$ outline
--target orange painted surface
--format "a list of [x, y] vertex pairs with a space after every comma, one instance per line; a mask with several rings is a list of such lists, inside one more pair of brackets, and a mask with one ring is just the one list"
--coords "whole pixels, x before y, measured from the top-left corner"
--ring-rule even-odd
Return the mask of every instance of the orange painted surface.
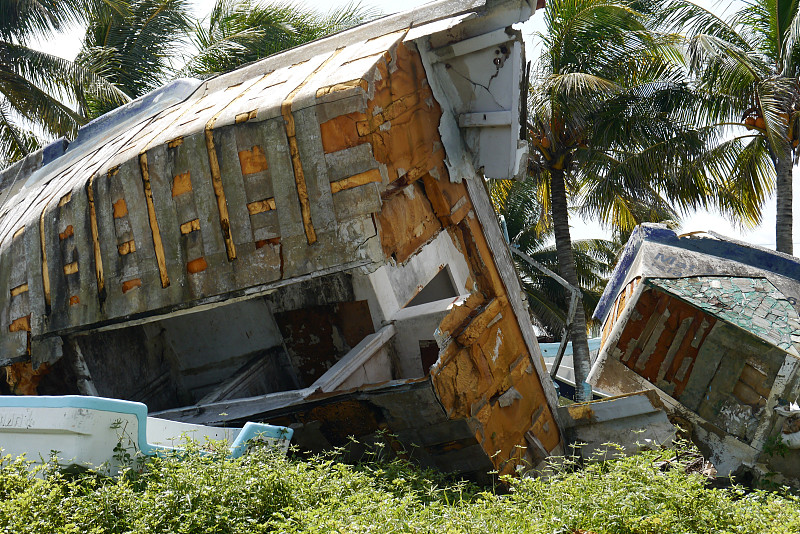
[[122, 290], [123, 294], [134, 289], [142, 286], [142, 282], [139, 278], [135, 279], [129, 280], [122, 283]]
[[335, 118], [321, 124], [323, 148], [327, 154], [369, 142], [375, 159], [386, 165], [390, 184], [383, 194], [384, 203], [376, 218], [384, 254], [402, 263], [444, 229], [468, 261], [473, 293], [462, 306], [455, 306], [438, 327], [450, 339], [440, 352], [438, 361], [430, 370], [436, 392], [451, 419], [473, 418], [478, 426], [476, 438], [501, 473], [513, 473], [517, 465], [526, 463], [526, 432], [531, 431], [549, 452], [560, 444], [560, 435], [512, 308], [490, 249], [475, 214], [465, 184], [451, 182], [444, 161], [444, 153], [438, 131], [441, 110], [433, 99], [418, 54], [400, 44], [380, 61], [376, 67], [379, 72], [366, 113], [353, 113]]
[[207, 270], [207, 263], [204, 257], [200, 257], [187, 263], [187, 271], [191, 274], [195, 274]]
[[113, 215], [115, 219], [121, 218], [127, 215], [128, 211], [126, 202], [124, 199], [120, 199], [113, 203]]
[[173, 198], [186, 193], [192, 191], [192, 188], [190, 172], [187, 172], [174, 176], [173, 181], [171, 192]]
[[241, 170], [243, 175], [253, 174], [267, 170], [268, 166], [267, 160], [264, 152], [260, 145], [254, 145], [251, 149], [238, 152]]

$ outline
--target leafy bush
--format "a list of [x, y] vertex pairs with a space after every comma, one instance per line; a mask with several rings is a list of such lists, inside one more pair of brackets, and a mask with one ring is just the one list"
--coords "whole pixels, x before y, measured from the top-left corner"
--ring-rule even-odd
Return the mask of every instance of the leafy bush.
[[800, 533], [800, 501], [788, 492], [746, 491], [742, 488], [708, 489], [702, 476], [685, 472], [686, 462], [675, 451], [647, 452], [631, 457], [590, 464], [580, 469], [567, 459], [554, 465], [548, 478], [511, 480], [501, 492], [450, 479], [432, 471], [420, 470], [400, 460], [388, 461], [371, 460], [355, 465], [340, 463], [331, 455], [307, 459], [286, 458], [261, 448], [239, 459], [230, 461], [221, 452], [203, 453], [198, 450], [148, 460], [141, 471], [132, 468], [113, 480], [87, 472], [76, 474], [62, 473], [52, 464], [34, 467], [23, 459], [4, 458], [0, 464], [0, 533], [149, 533], [378, 532], [493, 533], [497, 532], [564, 533], [578, 532], [648, 534], [700, 532], [705, 533]]

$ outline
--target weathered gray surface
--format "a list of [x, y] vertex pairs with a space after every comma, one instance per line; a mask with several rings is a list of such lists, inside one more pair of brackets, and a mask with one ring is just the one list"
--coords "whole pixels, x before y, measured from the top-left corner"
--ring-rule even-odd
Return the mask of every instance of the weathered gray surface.
[[565, 436], [569, 443], [574, 444], [572, 450], [584, 460], [598, 460], [609, 459], [622, 455], [630, 455], [645, 449], [657, 448], [671, 445], [675, 436], [676, 429], [670, 422], [663, 405], [654, 391], [648, 391], [581, 404], [575, 404], [559, 408], [559, 417], [563, 427]]

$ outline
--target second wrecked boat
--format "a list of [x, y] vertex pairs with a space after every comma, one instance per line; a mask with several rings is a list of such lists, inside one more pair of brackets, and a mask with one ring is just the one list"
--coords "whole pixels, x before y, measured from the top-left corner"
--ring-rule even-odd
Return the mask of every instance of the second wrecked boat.
[[692, 433], [693, 440], [701, 446], [722, 477], [748, 470], [761, 477], [774, 472], [773, 481], [800, 486], [800, 411], [795, 410], [800, 392], [800, 261], [796, 258], [736, 241], [709, 232], [677, 236], [673, 231], [658, 225], [643, 225], [634, 232], [595, 312], [595, 318], [604, 322], [601, 349], [588, 379], [594, 387], [615, 395], [655, 388], [675, 421]]

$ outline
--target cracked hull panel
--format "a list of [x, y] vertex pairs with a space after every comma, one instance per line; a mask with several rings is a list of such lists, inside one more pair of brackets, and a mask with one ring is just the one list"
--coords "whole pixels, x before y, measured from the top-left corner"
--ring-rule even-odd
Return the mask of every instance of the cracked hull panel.
[[[7, 199], [0, 212], [0, 288], [2, 292], [0, 362], [6, 369], [8, 393], [81, 393], [143, 401], [163, 417], [217, 424], [249, 419], [292, 425], [300, 444], [312, 449], [340, 445], [350, 435], [372, 439], [385, 430], [405, 446], [422, 445], [425, 464], [478, 476], [490, 469], [510, 474], [562, 449], [552, 385], [544, 371], [515, 273], [476, 165], [482, 152], [473, 148], [484, 125], [469, 119], [470, 133], [448, 128], [471, 109], [462, 83], [457, 103], [441, 89], [453, 81], [439, 62], [452, 43], [449, 61], [483, 77], [482, 64], [493, 77], [490, 100], [518, 114], [518, 72], [521, 35], [504, 29], [528, 9], [525, 2], [465, 2], [455, 18], [446, 2], [351, 30], [204, 82], [186, 81], [165, 88], [87, 128], [62, 156], [3, 171], [2, 186]], [[515, 143], [491, 168], [513, 169], [519, 154]], [[507, 50], [508, 60], [499, 65], [492, 61], [497, 47]], [[514, 130], [514, 122], [490, 127]]]
[[[720, 238], [678, 237], [670, 231], [656, 227], [640, 228], [630, 243], [595, 316], [604, 312], [604, 301], [608, 303], [600, 352], [589, 377], [595, 387], [616, 395], [655, 388], [680, 424], [687, 428], [724, 477], [747, 466], [762, 474], [775, 470], [786, 483], [799, 484], [798, 472], [773, 454], [765, 453], [765, 444], [780, 437], [786, 417], [779, 408], [797, 402], [800, 391], [800, 321], [796, 298], [800, 291], [800, 270], [797, 260]], [[615, 302], [608, 297], [619, 286]], [[791, 458], [799, 459], [797, 451], [788, 451]]]

